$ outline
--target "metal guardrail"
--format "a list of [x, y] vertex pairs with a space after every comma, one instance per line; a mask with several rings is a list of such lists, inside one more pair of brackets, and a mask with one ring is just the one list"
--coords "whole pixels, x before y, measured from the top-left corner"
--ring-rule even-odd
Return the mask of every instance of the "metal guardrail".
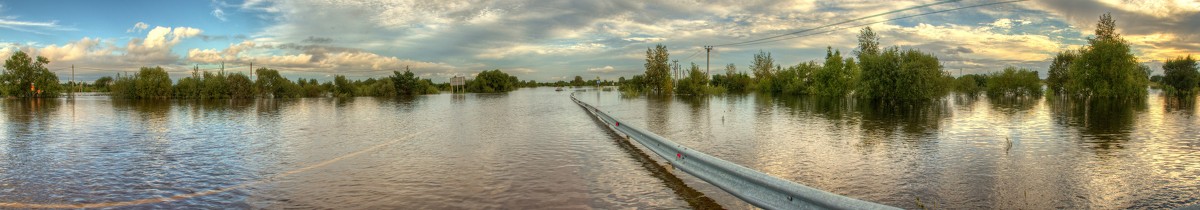
[[590, 113], [606, 124], [608, 128], [623, 134], [627, 137], [636, 141], [667, 161], [674, 167], [703, 180], [755, 206], [766, 209], [900, 209], [893, 207], [860, 200], [827, 192], [768, 175], [764, 173], [693, 150], [648, 131], [628, 125], [590, 105], [577, 99], [572, 92], [571, 99]]

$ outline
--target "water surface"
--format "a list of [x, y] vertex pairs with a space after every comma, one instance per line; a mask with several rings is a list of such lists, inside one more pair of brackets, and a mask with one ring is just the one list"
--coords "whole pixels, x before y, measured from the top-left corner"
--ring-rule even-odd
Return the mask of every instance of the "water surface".
[[[904, 208], [918, 208], [918, 202], [927, 207], [958, 209], [1035, 209], [1056, 208], [1079, 209], [1166, 208], [1200, 204], [1200, 120], [1194, 100], [1179, 100], [1160, 96], [1155, 92], [1144, 101], [1128, 102], [1103, 101], [1090, 103], [1055, 99], [993, 99], [952, 95], [933, 103], [886, 106], [852, 99], [786, 96], [755, 94], [706, 97], [623, 97], [608, 92], [580, 96], [614, 116], [706, 153], [779, 177], [842, 195]], [[746, 203], [690, 177], [690, 184], [731, 208], [749, 208]]]
[[[567, 93], [541, 87], [503, 94], [438, 95], [393, 99], [380, 98], [219, 101], [144, 101], [113, 100], [103, 96], [34, 100], [3, 100], [0, 123], [0, 203], [47, 204], [108, 203], [161, 198], [229, 188], [248, 183], [256, 184], [217, 193], [168, 202], [158, 202], [128, 206], [136, 208], [365, 208], [412, 209], [647, 208], [685, 208], [689, 205], [616, 144], [615, 138], [600, 127], [568, 98]], [[396, 142], [353, 156], [348, 155], [390, 142]], [[306, 168], [341, 157], [346, 157], [319, 167]]]
[[[34, 100], [2, 100], [0, 120], [0, 204], [91, 204], [146, 200], [157, 201], [124, 207], [143, 208], [332, 208], [471, 209], [590, 208], [690, 208], [687, 198], [662, 177], [569, 99], [569, 92], [537, 87], [504, 94], [437, 95], [394, 99], [380, 98], [217, 101], [145, 101], [113, 100], [103, 96]], [[578, 97], [623, 120], [704, 152], [782, 178], [843, 195], [904, 208], [928, 207], [958, 209], [1023, 209], [1066, 208], [1070, 209], [1167, 208], [1200, 204], [1200, 119], [1194, 100], [1177, 100], [1152, 94], [1145, 101], [1089, 103], [1054, 99], [993, 99], [952, 95], [933, 103], [886, 106], [850, 99], [738, 94], [704, 97], [623, 97], [615, 92], [587, 91]], [[747, 204], [691, 176], [679, 175], [685, 182], [729, 209], [751, 208]], [[178, 195], [194, 195], [174, 201], [156, 202]]]

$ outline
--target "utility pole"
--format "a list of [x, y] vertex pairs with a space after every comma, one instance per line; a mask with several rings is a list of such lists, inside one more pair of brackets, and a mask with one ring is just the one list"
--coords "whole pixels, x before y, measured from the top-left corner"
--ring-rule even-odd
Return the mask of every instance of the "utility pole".
[[678, 60], [673, 60], [674, 64], [673, 69], [674, 74], [675, 72], [675, 76], [672, 80], [673, 84], [676, 85], [678, 85], [677, 84], [676, 80], [678, 79], [680, 72], [679, 67]]
[[250, 62], [249, 64], [250, 70], [250, 72], [251, 78], [250, 78], [253, 82], [254, 78], [254, 73], [253, 62]]
[[221, 74], [224, 74], [224, 63], [222, 60], [221, 64], [220, 69]]
[[[75, 80], [75, 73], [74, 66], [72, 63], [71, 68], [71, 82], [72, 86], [77, 86], [76, 83], [77, 83]], [[73, 97], [75, 95], [73, 94], [74, 92], [72, 87], [72, 91], [70, 91], [71, 96]]]
[[709, 78], [710, 66], [709, 68], [710, 62], [710, 56], [713, 46], [706, 46], [704, 47], [706, 50], [706, 72], [705, 77], [708, 78]]

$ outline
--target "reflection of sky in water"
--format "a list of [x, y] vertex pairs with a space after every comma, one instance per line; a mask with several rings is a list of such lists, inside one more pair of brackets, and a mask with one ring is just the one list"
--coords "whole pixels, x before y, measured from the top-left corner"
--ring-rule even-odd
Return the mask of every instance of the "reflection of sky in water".
[[[542, 88], [503, 94], [438, 95], [406, 99], [315, 99], [205, 102], [183, 101], [164, 102], [110, 100], [103, 97], [82, 97], [72, 102], [65, 99], [2, 101], [0, 138], [0, 202], [61, 203], [107, 202], [168, 196], [236, 185], [338, 157], [423, 129], [436, 129], [415, 138], [335, 164], [252, 187], [175, 202], [138, 206], [166, 208], [290, 207], [307, 208], [518, 208], [541, 207], [594, 208], [679, 208], [687, 205], [616, 145], [610, 135], [567, 99], [568, 92]], [[618, 97], [615, 92], [585, 92], [579, 97], [624, 120], [713, 155], [790, 180], [848, 196], [911, 209], [916, 201], [938, 208], [1164, 208], [1196, 203], [1200, 192], [1200, 122], [1194, 101], [1171, 100], [1153, 94], [1143, 103], [1128, 105], [1103, 102], [1092, 104], [1045, 99], [1005, 100], [952, 96], [935, 103], [890, 107], [855, 100], [784, 97], [754, 94], [696, 98]], [[684, 174], [685, 181], [731, 208], [749, 207], [733, 197]]]
[[[1014, 99], [994, 100], [983, 97], [949, 96], [941, 101], [925, 104], [887, 107], [852, 99], [828, 99], [805, 97], [782, 97], [757, 94], [713, 97], [702, 101], [682, 96], [673, 99], [651, 98], [623, 98], [610, 94], [603, 97], [599, 107], [635, 126], [642, 126], [663, 136], [716, 156], [771, 174], [836, 193], [904, 208], [914, 208], [917, 199], [928, 206], [956, 209], [971, 208], [1161, 208], [1200, 203], [1193, 198], [1200, 195], [1200, 137], [1200, 117], [1194, 115], [1196, 106], [1185, 103], [1175, 103], [1153, 94], [1144, 103], [1080, 102], [1045, 99]], [[745, 204], [709, 185], [700, 189], [724, 203]]]
[[438, 95], [395, 99], [376, 98], [221, 101], [141, 101], [111, 100], [105, 97], [32, 101], [4, 100], [0, 116], [0, 203], [17, 202], [41, 204], [115, 202], [179, 195], [233, 186], [262, 179], [352, 153], [420, 131], [428, 131], [409, 139], [331, 164], [245, 188], [173, 202], [140, 205], [135, 208], [296, 208], [471, 209], [486, 208], [519, 209], [556, 207], [565, 208], [682, 208], [688, 205], [615, 144], [614, 139], [569, 100], [566, 93], [544, 88], [503, 94]]

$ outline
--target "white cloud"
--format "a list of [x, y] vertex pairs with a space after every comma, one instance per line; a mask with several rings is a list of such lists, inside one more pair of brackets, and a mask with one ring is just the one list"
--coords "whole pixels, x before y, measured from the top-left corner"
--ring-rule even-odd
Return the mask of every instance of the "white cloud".
[[1133, 12], [1160, 18], [1176, 18], [1194, 14], [1200, 11], [1200, 2], [1193, 0], [1142, 0], [1138, 1], [1120, 0], [1100, 0], [1100, 2], [1125, 11]]
[[1007, 18], [1002, 18], [997, 20], [990, 24], [989, 25], [993, 27], [999, 28], [1008, 29], [1012, 28], [1013, 24], [1014, 24], [1013, 21]]
[[81, 39], [63, 44], [57, 44], [43, 45], [35, 43], [18, 44], [14, 43], [4, 43], [0, 53], [10, 53], [16, 50], [20, 50], [35, 56], [42, 56], [51, 60], [51, 65], [73, 65], [95, 68], [135, 68], [143, 66], [163, 66], [167, 68], [177, 67], [180, 56], [172, 53], [171, 49], [184, 39], [200, 35], [203, 30], [187, 27], [157, 27], [147, 32], [145, 38], [135, 38], [130, 40], [124, 45], [118, 45], [116, 39], [106, 39], [85, 37]]
[[149, 25], [143, 22], [138, 22], [134, 24], [133, 28], [127, 29], [126, 32], [129, 33], [137, 32], [139, 33], [145, 30], [149, 27]]
[[476, 56], [476, 58], [489, 59], [501, 59], [514, 56], [533, 55], [553, 55], [557, 56], [596, 52], [606, 47], [605, 45], [597, 43], [580, 43], [572, 45], [546, 45], [524, 44], [500, 48], [486, 49]]
[[224, 11], [219, 8], [215, 8], [211, 13], [213, 16], [222, 21], [227, 21]]
[[183, 39], [196, 36], [202, 33], [202, 30], [188, 27], [177, 27], [173, 28], [169, 27], [156, 26], [148, 31], [145, 38], [136, 38], [129, 41], [124, 49], [126, 53], [124, 58], [131, 61], [157, 63], [171, 63], [176, 61], [181, 57], [172, 53], [171, 48], [180, 43]]
[[1031, 34], [1007, 34], [990, 32], [986, 27], [971, 27], [967, 26], [918, 24], [917, 26], [909, 27], [892, 26], [891, 30], [879, 32], [897, 37], [890, 40], [886, 40], [899, 45], [910, 46], [919, 46], [926, 45], [940, 49], [922, 49], [929, 51], [933, 51], [953, 47], [963, 47], [971, 49], [972, 53], [964, 57], [970, 58], [1021, 61], [1040, 61], [1045, 60], [1059, 51], [1063, 50], [1065, 46], [1045, 35]]
[[588, 72], [605, 73], [609, 73], [615, 71], [615, 68], [611, 66], [603, 66], [605, 67], [592, 68], [588, 68], [587, 70]]
[[1195, 18], [1200, 12], [1200, 2], [1188, 0], [1157, 0], [1135, 1], [1097, 0], [1090, 2], [1056, 1], [1051, 0], [1040, 0], [1025, 4], [1018, 4], [1033, 10], [1043, 11], [1049, 14], [1051, 18], [1066, 23], [1072, 30], [1079, 30], [1082, 37], [1091, 36], [1100, 15], [1110, 13], [1118, 25], [1115, 31], [1131, 42], [1135, 56], [1139, 57], [1139, 61], [1145, 62], [1190, 54], [1200, 54], [1200, 34], [1200, 18]]
[[240, 61], [239, 56], [242, 52], [253, 48], [258, 45], [255, 43], [249, 40], [241, 42], [243, 43], [232, 44], [224, 50], [210, 49], [190, 49], [186, 56], [188, 61], [210, 64], [224, 62]]
[[56, 21], [41, 22], [16, 20], [14, 16], [10, 16], [6, 17], [0, 17], [0, 28], [5, 28], [18, 31], [38, 34], [47, 35], [52, 35], [49, 33], [43, 31], [46, 30], [69, 31], [75, 29], [58, 25]]
[[536, 70], [529, 68], [509, 68], [511, 69], [506, 69], [506, 71], [509, 71], [522, 74], [529, 74], [537, 72]]
[[63, 46], [51, 45], [35, 50], [37, 51], [37, 55], [45, 57], [53, 61], [74, 61], [83, 59], [88, 57], [103, 56], [111, 55], [112, 51], [111, 49], [99, 49], [101, 42], [98, 38], [94, 39], [86, 37], [78, 41], [62, 45]]

